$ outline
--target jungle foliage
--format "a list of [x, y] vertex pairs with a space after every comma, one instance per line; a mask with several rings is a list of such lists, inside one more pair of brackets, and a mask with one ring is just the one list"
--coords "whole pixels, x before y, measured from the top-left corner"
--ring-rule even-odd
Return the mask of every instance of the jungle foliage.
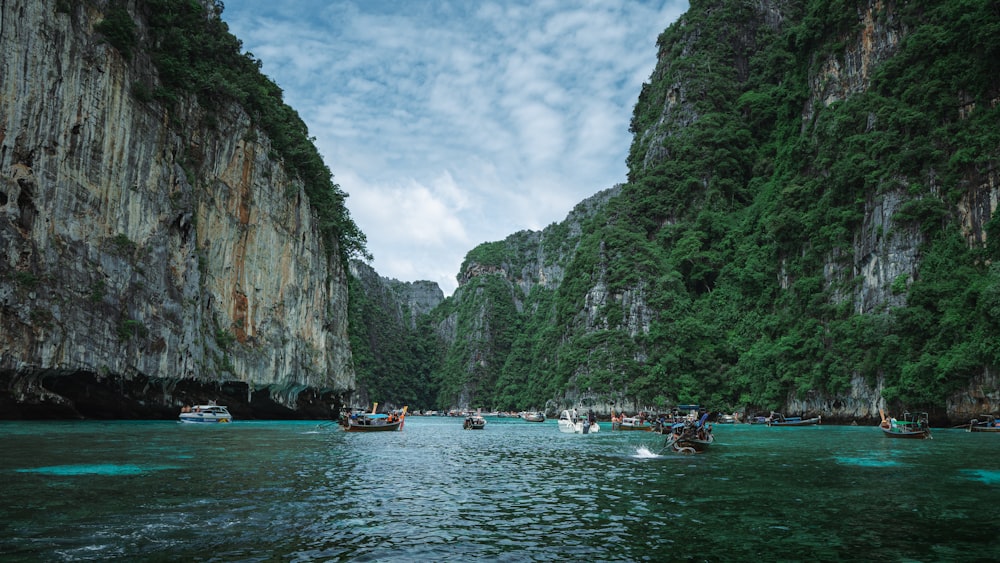
[[[979, 244], [964, 231], [957, 207], [998, 167], [1000, 148], [1000, 12], [994, 3], [971, 0], [917, 1], [875, 4], [874, 21], [895, 31], [902, 38], [872, 71], [869, 88], [825, 102], [829, 60], [843, 68], [859, 42], [868, 2], [816, 0], [782, 2], [779, 25], [757, 11], [762, 2], [693, 1], [689, 12], [658, 37], [659, 64], [639, 95], [630, 126], [635, 138], [628, 158], [629, 178], [620, 195], [592, 216], [562, 262], [566, 275], [558, 287], [534, 285], [526, 296], [499, 273], [477, 277], [442, 305], [460, 320], [458, 335], [435, 374], [440, 408], [461, 404], [504, 409], [534, 408], [547, 401], [590, 399], [608, 404], [665, 406], [695, 402], [715, 408], [780, 409], [791, 396], [844, 396], [855, 377], [882, 385], [882, 395], [896, 407], [940, 409], [949, 393], [968, 386], [970, 378], [1000, 368], [1000, 275], [996, 237]], [[884, 288], [890, 297], [868, 303], [859, 293], [867, 259], [857, 254], [862, 239], [915, 250], [911, 263]], [[491, 242], [471, 252], [467, 261], [503, 265], [508, 277], [530, 265], [531, 251]], [[882, 228], [865, 223], [866, 212], [885, 201], [900, 202]], [[639, 322], [628, 305], [641, 297], [652, 316]], [[984, 226], [987, 235], [1000, 234], [995, 220]]]
[[399, 300], [390, 295], [381, 295], [378, 289], [370, 287], [366, 288], [358, 278], [350, 277], [349, 284], [350, 301], [348, 310], [349, 332], [356, 379], [370, 401], [399, 407], [406, 405], [414, 409], [428, 408], [436, 402], [436, 384], [430, 376], [438, 366], [443, 351], [431, 325], [431, 318], [425, 315], [418, 318], [416, 327], [409, 326], [399, 313]]

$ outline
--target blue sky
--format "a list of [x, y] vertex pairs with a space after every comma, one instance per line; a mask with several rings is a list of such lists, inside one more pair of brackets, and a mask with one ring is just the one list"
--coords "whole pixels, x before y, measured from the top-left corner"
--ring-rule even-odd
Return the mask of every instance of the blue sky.
[[538, 230], [563, 219], [577, 202], [626, 179], [625, 160], [631, 139], [628, 129], [633, 107], [656, 62], [656, 37], [688, 8], [687, 0], [399, 0], [226, 0], [223, 18], [233, 32], [263, 65], [262, 71], [283, 89], [285, 100], [305, 121], [336, 181], [349, 196], [347, 203], [353, 219], [366, 235], [378, 274], [403, 281], [432, 280], [450, 296], [465, 254], [480, 243], [500, 240], [522, 229]]

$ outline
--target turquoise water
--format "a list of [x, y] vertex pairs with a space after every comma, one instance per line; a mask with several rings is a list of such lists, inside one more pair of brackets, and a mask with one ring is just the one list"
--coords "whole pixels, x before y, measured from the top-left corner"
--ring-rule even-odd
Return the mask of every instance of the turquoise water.
[[936, 429], [932, 441], [887, 440], [876, 427], [814, 427], [718, 426], [711, 451], [694, 457], [661, 452], [662, 438], [644, 432], [612, 432], [607, 424], [594, 436], [560, 434], [554, 421], [534, 423], [491, 417], [484, 431], [462, 431], [462, 419], [409, 417], [402, 433], [345, 433], [330, 424], [311, 422], [239, 422], [214, 427], [166, 422], [0, 422], [0, 561], [451, 561], [570, 561], [763, 560], [954, 561], [997, 560], [1000, 546], [1000, 435]]

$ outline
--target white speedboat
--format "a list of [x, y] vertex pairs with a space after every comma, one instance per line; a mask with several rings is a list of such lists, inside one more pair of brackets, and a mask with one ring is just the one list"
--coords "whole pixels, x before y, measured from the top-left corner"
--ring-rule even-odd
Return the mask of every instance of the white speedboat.
[[560, 415], [558, 422], [559, 431], [566, 433], [585, 434], [599, 433], [600, 427], [596, 420], [591, 420], [592, 417], [580, 417], [575, 409], [571, 410], [564, 410]]
[[192, 407], [184, 407], [179, 417], [180, 422], [191, 423], [229, 423], [233, 420], [231, 415], [226, 407], [213, 404], [208, 405], [196, 405]]

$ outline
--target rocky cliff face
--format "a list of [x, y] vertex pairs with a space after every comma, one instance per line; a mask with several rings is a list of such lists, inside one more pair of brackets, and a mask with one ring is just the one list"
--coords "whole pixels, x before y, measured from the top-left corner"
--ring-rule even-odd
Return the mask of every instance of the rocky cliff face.
[[[941, 199], [949, 189], [963, 193], [948, 214], [956, 217], [970, 248], [985, 244], [985, 227], [998, 208], [997, 171], [993, 162], [976, 167], [970, 166], [958, 188], [943, 185], [933, 167], [922, 176], [885, 178], [858, 203], [863, 217], [849, 247], [834, 248], [823, 266], [823, 275], [834, 302], [848, 303], [857, 315], [881, 315], [907, 305], [906, 290], [919, 276], [928, 238], [926, 225], [897, 221], [898, 213], [913, 201]], [[687, 15], [676, 25], [683, 31], [680, 43], [661, 50], [659, 63], [652, 77], [654, 83], [673, 77], [664, 87], [662, 110], [654, 121], [636, 131], [632, 161], [632, 176], [638, 177], [672, 156], [664, 147], [666, 139], [679, 134], [704, 117], [695, 108], [705, 93], [697, 88], [702, 70], [683, 60], [698, 52], [698, 42], [712, 33], [731, 47], [726, 69], [741, 84], [753, 69], [748, 64], [758, 38], [779, 30], [801, 17], [802, 3], [765, 0], [751, 3], [693, 2], [691, 12], [698, 16], [719, 11], [742, 12], [742, 18], [721, 30], [690, 25]], [[823, 111], [870, 91], [878, 67], [898, 54], [902, 41], [913, 31], [900, 16], [898, 3], [872, 0], [839, 13], [840, 28], [824, 38], [837, 46], [814, 51], [808, 64], [808, 93], [800, 114], [801, 132], [806, 136], [817, 135], [817, 118]], [[876, 420], [882, 400], [883, 378], [873, 381], [854, 375], [845, 393], [835, 395], [815, 390], [789, 393], [784, 407], [791, 412], [821, 413], [833, 420]], [[943, 409], [934, 415], [940, 420], [964, 421], [978, 413], [998, 410], [996, 375], [986, 369], [972, 380], [969, 387], [949, 396]], [[960, 90], [949, 103], [959, 110], [954, 117], [962, 121], [977, 109]], [[779, 274], [779, 286], [787, 291], [794, 280], [783, 267]], [[867, 130], [876, 131], [884, 127], [873, 110], [868, 117]], [[719, 64], [718, 59], [702, 64]]]
[[[829, 421], [871, 421], [891, 395], [933, 404], [935, 422], [964, 421], [980, 413], [1000, 409], [989, 354], [966, 353], [962, 346], [929, 330], [911, 349], [893, 350], [868, 333], [867, 350], [879, 360], [859, 360], [852, 347], [862, 338], [862, 329], [844, 328], [845, 316], [862, 326], [906, 325], [895, 312], [905, 310], [929, 323], [941, 322], [934, 304], [910, 304], [912, 286], [944, 291], [939, 277], [930, 281], [925, 261], [944, 230], [958, 226], [973, 255], [990, 246], [987, 236], [999, 200], [995, 146], [981, 131], [998, 102], [995, 83], [941, 70], [943, 86], [921, 99], [921, 77], [903, 73], [936, 49], [945, 51], [932, 31], [909, 43], [918, 29], [954, 30], [957, 5], [935, 14], [928, 8], [875, 0], [848, 7], [788, 0], [734, 1], [693, 1], [690, 11], [660, 37], [657, 67], [640, 95], [631, 126], [635, 136], [629, 158], [629, 181], [606, 211], [607, 225], [592, 227], [583, 245], [560, 224], [540, 233], [524, 232], [470, 251], [460, 275], [461, 284], [437, 329], [451, 349], [443, 374], [459, 401], [544, 398], [606, 409], [641, 388], [647, 402], [631, 409], [701, 394], [701, 400], [738, 405], [760, 400], [794, 413], [822, 413]], [[935, 120], [950, 123], [974, 149], [920, 134]], [[972, 59], [996, 46], [981, 38], [965, 53]], [[504, 332], [511, 317], [520, 332], [536, 331], [523, 340]], [[977, 64], [974, 71], [995, 77], [991, 64]], [[982, 274], [982, 259], [972, 255], [970, 269]], [[978, 316], [993, 318], [994, 312], [971, 309]], [[963, 131], [963, 121], [986, 115]], [[484, 279], [503, 279], [503, 289]], [[956, 171], [955, 160], [971, 163]]]
[[[10, 401], [28, 406], [59, 404], [68, 414], [78, 410], [74, 397], [51, 392], [53, 379], [83, 377], [124, 387], [131, 382], [144, 382], [133, 399], [172, 412], [183, 400], [212, 400], [227, 385], [230, 404], [263, 393], [278, 410], [297, 408], [300, 395], [332, 393], [352, 387], [354, 378], [346, 329], [347, 283], [335, 249], [324, 246], [302, 187], [269, 157], [269, 143], [238, 106], [209, 117], [192, 101], [172, 113], [154, 103], [139, 103], [129, 92], [152, 66], [141, 54], [127, 61], [94, 31], [106, 4], [26, 0], [7, 0], [0, 5], [0, 242], [0, 368]], [[201, 397], [175, 397], [174, 390], [194, 382], [205, 387]]]
[[520, 289], [520, 294], [527, 296], [535, 286], [550, 290], [558, 289], [565, 275], [566, 264], [571, 261], [578, 242], [583, 233], [583, 223], [604, 207], [608, 201], [621, 193], [621, 185], [601, 191], [577, 204], [560, 223], [551, 225], [541, 231], [523, 231], [516, 233], [497, 243], [487, 243], [483, 246], [503, 246], [497, 257], [481, 258], [481, 253], [474, 249], [468, 256], [458, 276], [459, 286], [464, 285], [477, 276], [488, 274], [499, 274]]
[[415, 329], [419, 318], [428, 314], [444, 300], [444, 293], [435, 282], [429, 281], [402, 282], [398, 280], [382, 277], [370, 265], [353, 259], [350, 264], [350, 274], [360, 281], [364, 292], [367, 298], [378, 302], [380, 310], [388, 311], [398, 324], [409, 329]]
[[382, 277], [368, 265], [356, 260], [350, 262], [350, 273], [353, 279], [350, 319], [352, 350], [355, 363], [356, 384], [349, 397], [350, 405], [357, 407], [370, 407], [375, 401], [388, 408], [408, 406], [413, 410], [430, 407], [433, 403], [435, 391], [428, 375], [435, 356], [428, 352], [425, 343], [434, 340], [433, 332], [427, 326], [430, 312], [444, 301], [443, 292], [437, 284], [429, 281], [403, 282]]
[[[465, 409], [475, 406], [493, 408], [497, 393], [504, 393], [503, 387], [514, 385], [504, 382], [506, 365], [513, 355], [516, 361], [526, 361], [523, 350], [512, 352], [511, 347], [518, 339], [531, 340], [539, 338], [538, 333], [522, 331], [520, 323], [552, 323], [552, 298], [560, 289], [584, 232], [584, 225], [607, 206], [608, 202], [622, 193], [620, 185], [601, 191], [577, 204], [560, 223], [553, 224], [540, 231], [523, 231], [515, 233], [501, 241], [483, 244], [469, 252], [458, 277], [460, 287], [445, 302], [447, 306], [439, 310], [435, 330], [447, 351], [444, 372], [436, 375], [444, 381], [439, 407]], [[537, 397], [536, 409], [552, 397]]]

